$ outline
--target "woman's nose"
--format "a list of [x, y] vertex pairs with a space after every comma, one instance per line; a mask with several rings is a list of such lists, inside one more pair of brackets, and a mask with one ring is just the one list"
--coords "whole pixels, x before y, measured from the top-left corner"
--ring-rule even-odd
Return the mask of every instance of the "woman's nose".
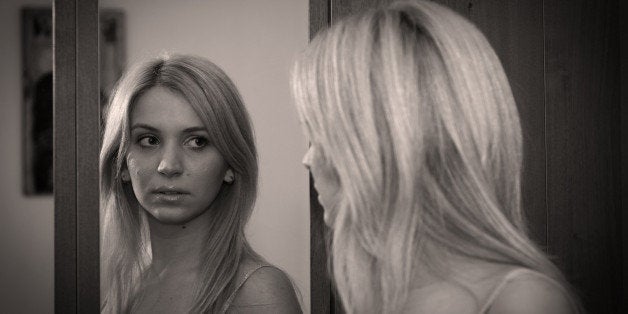
[[311, 145], [308, 150], [304, 156], [302, 160], [302, 164], [309, 170], [311, 166], [312, 162], [313, 149]]
[[183, 169], [180, 158], [179, 153], [176, 147], [172, 147], [173, 145], [164, 147], [163, 153], [159, 164], [157, 169], [159, 173], [168, 177], [176, 176], [181, 174]]

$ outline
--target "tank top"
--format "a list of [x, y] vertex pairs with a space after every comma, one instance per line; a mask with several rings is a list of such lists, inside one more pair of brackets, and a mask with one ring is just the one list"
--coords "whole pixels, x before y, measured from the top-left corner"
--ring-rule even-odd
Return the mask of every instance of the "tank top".
[[[530, 269], [524, 268], [516, 268], [505, 274], [502, 279], [493, 289], [489, 296], [483, 304], [479, 313], [486, 314], [491, 307], [496, 298], [499, 296], [508, 283], [523, 275], [528, 274], [544, 279], [546, 281], [551, 283], [556, 286], [561, 290], [566, 293], [565, 288], [555, 280], [539, 272]], [[575, 313], [577, 313], [577, 307], [573, 300], [570, 299], [571, 306]]]
[[225, 303], [221, 312], [222, 313], [224, 313], [228, 310], [232, 303], [235, 298], [235, 297], [239, 290], [249, 278], [250, 276], [258, 270], [264, 267], [274, 267], [273, 265], [261, 263], [259, 263], [245, 273], [237, 282], [235, 288]]

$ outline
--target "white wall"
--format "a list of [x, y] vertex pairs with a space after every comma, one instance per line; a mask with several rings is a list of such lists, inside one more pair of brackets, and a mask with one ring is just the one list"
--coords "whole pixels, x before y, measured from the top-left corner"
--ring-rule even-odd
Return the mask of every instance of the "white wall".
[[250, 222], [247, 234], [255, 249], [270, 261], [288, 272], [300, 289], [307, 313], [310, 307], [309, 238], [309, 218], [308, 175], [300, 162], [308, 144], [302, 136], [297, 116], [290, 97], [289, 86], [289, 69], [295, 54], [306, 46], [308, 41], [308, 0], [214, 0], [210, 1], [192, 0], [173, 1], [169, 0], [101, 0], [101, 8], [121, 8], [125, 11], [127, 31], [127, 62], [131, 64], [167, 52], [189, 53], [206, 57], [222, 67], [239, 88], [252, 119], [256, 135], [260, 160], [260, 191], [254, 214]]
[[52, 196], [26, 197], [22, 194], [22, 105], [20, 11], [21, 6], [51, 6], [51, 0], [1, 0], [0, 5], [0, 224], [0, 311], [7, 313], [52, 313], [54, 293], [53, 256], [53, 226], [54, 208]]

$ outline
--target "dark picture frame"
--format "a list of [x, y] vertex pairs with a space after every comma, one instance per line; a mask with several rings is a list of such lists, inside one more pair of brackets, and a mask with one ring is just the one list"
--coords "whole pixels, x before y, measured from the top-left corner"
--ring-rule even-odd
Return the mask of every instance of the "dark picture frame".
[[[23, 191], [25, 195], [47, 195], [53, 193], [53, 55], [52, 50], [53, 12], [51, 7], [26, 7], [21, 9], [22, 65], [22, 112]], [[108, 97], [115, 83], [122, 74], [126, 59], [125, 32], [125, 19], [122, 11], [113, 9], [99, 11], [99, 61], [101, 68], [107, 70], [100, 73], [100, 102], [102, 107], [107, 103]]]
[[21, 13], [22, 63], [22, 87], [23, 119], [22, 123], [23, 153], [23, 190], [25, 195], [46, 194], [51, 194], [53, 188], [52, 145], [53, 139], [52, 130], [53, 126], [52, 107], [52, 62], [53, 58], [52, 49], [52, 12], [50, 8], [38, 7], [40, 8], [22, 8]]

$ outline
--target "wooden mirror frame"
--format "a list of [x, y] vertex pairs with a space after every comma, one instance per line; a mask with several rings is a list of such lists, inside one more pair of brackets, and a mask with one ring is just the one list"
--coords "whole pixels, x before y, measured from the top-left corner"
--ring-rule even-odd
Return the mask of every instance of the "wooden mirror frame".
[[[55, 209], [54, 224], [55, 265], [54, 288], [55, 313], [100, 312], [99, 199], [99, 174], [100, 126], [99, 93], [98, 62], [98, 0], [54, 0], [53, 9], [54, 95], [54, 194]], [[312, 295], [318, 290], [321, 298], [311, 297], [312, 313], [329, 313], [329, 278], [319, 283], [317, 278], [326, 279], [326, 255], [312, 259], [311, 267], [312, 279]], [[318, 229], [323, 228], [322, 207], [314, 205], [312, 217], [318, 217], [314, 223]], [[311, 0], [309, 6], [326, 5], [331, 1]], [[316, 251], [325, 254], [324, 245]], [[313, 203], [318, 204], [314, 195]], [[310, 191], [316, 193], [311, 186]]]
[[99, 90], [98, 68], [98, 0], [55, 0], [53, 4], [54, 112], [54, 201], [55, 205], [54, 228], [55, 262], [54, 289], [55, 313], [96, 313], [100, 311], [99, 242], [99, 188], [98, 159], [100, 144], [99, 125], [100, 127]]

